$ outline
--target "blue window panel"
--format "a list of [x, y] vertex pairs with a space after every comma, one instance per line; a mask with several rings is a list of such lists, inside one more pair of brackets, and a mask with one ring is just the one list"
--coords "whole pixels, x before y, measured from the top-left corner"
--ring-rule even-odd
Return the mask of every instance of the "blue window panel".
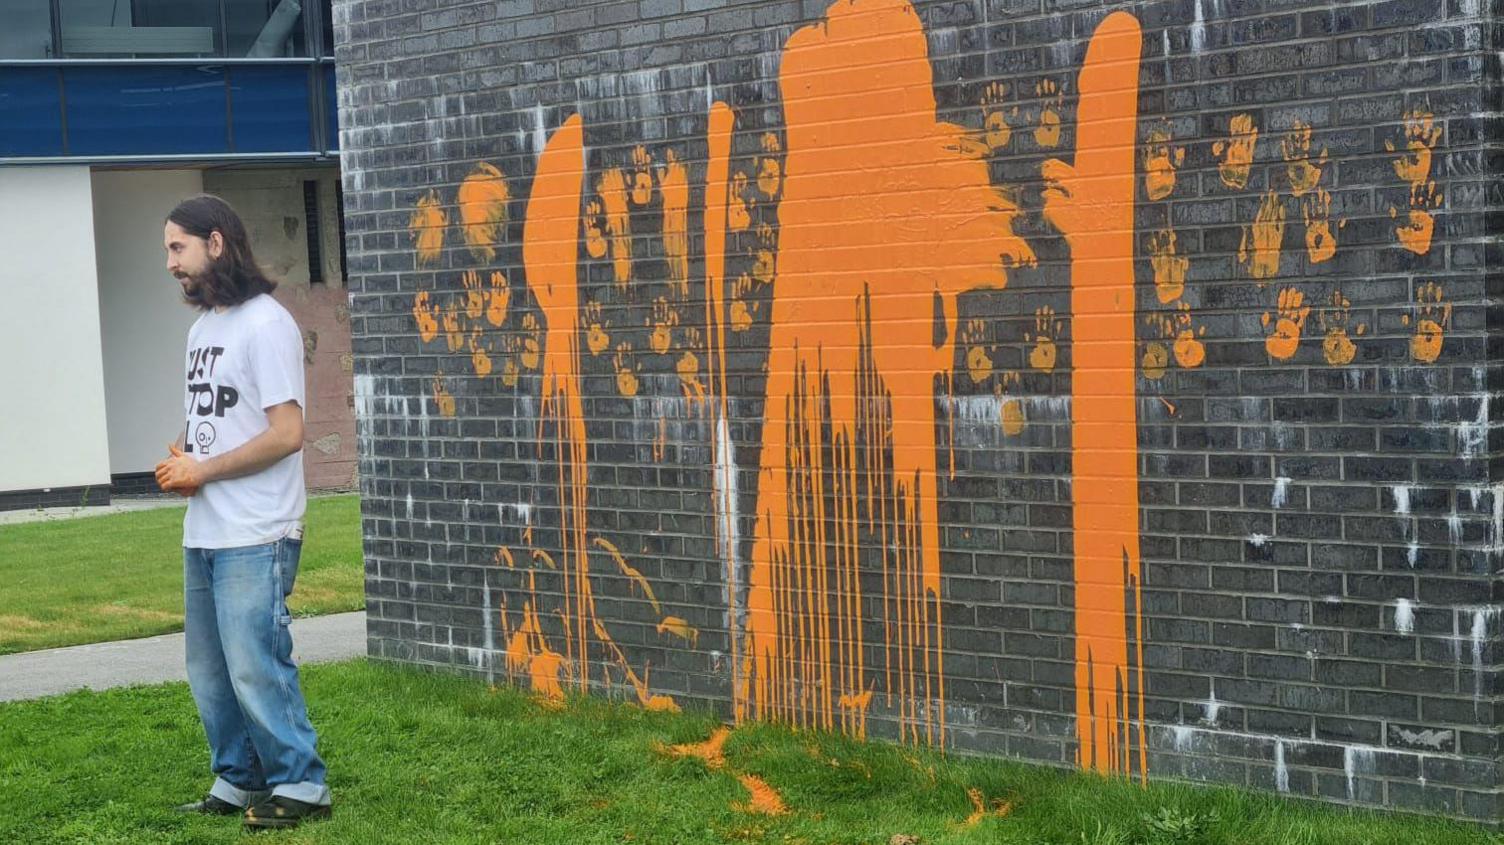
[[118, 65], [102, 67], [69, 67], [64, 70], [67, 93], [67, 114], [70, 155], [159, 155], [228, 152], [225, 80], [223, 67]]
[[321, 67], [325, 86], [326, 122], [327, 132], [326, 149], [332, 151], [340, 150], [338, 114], [338, 103], [335, 68], [334, 64], [326, 64]]
[[63, 154], [61, 93], [56, 69], [39, 67], [0, 67], [0, 156], [50, 156]]
[[233, 118], [233, 144], [235, 152], [306, 152], [312, 148], [309, 73], [307, 65], [287, 66], [235, 66], [230, 69], [231, 103]]

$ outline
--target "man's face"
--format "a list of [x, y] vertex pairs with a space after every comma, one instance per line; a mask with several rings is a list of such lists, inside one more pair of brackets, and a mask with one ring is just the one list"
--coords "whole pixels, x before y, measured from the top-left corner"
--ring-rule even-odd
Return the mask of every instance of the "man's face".
[[218, 231], [212, 232], [209, 239], [197, 237], [185, 231], [174, 222], [168, 221], [164, 228], [164, 246], [167, 258], [166, 269], [180, 282], [186, 297], [196, 293], [209, 269], [213, 260], [218, 257], [223, 247], [222, 237]]

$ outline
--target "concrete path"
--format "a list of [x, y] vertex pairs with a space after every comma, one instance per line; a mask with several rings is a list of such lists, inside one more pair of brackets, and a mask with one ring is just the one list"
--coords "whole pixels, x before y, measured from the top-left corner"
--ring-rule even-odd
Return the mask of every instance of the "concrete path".
[[[100, 690], [121, 686], [186, 680], [183, 633], [138, 639], [94, 644], [0, 656], [0, 701], [39, 698], [85, 688]], [[293, 620], [294, 659], [301, 664], [348, 659], [366, 655], [366, 614], [362, 611]]]
[[187, 501], [180, 496], [167, 496], [113, 497], [109, 505], [80, 507], [76, 506], [70, 507], [38, 508], [7, 511], [0, 511], [0, 526], [33, 522], [54, 521], [140, 511], [168, 507], [184, 507]]

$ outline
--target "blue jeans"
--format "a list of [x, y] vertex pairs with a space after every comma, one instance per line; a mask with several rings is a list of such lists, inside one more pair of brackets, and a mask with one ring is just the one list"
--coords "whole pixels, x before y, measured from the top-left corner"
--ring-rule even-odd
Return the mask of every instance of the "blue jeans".
[[244, 807], [268, 792], [315, 804], [329, 804], [325, 767], [315, 750], [316, 734], [308, 718], [295, 664], [291, 659], [290, 615], [285, 603], [296, 578], [302, 541], [291, 537], [262, 545], [222, 549], [184, 548], [186, 664], [190, 685], [211, 749], [211, 768], [217, 779], [210, 794]]

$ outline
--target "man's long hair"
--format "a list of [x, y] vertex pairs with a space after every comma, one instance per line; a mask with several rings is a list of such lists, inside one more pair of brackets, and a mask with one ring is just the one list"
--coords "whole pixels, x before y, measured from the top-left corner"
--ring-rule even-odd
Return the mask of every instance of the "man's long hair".
[[211, 258], [207, 273], [196, 279], [198, 283], [192, 292], [184, 294], [185, 302], [202, 310], [238, 305], [263, 293], [271, 293], [278, 284], [266, 276], [256, 263], [243, 222], [233, 208], [220, 197], [204, 194], [185, 199], [168, 214], [167, 219], [191, 235], [207, 240], [217, 230], [223, 239], [224, 247], [218, 258]]

